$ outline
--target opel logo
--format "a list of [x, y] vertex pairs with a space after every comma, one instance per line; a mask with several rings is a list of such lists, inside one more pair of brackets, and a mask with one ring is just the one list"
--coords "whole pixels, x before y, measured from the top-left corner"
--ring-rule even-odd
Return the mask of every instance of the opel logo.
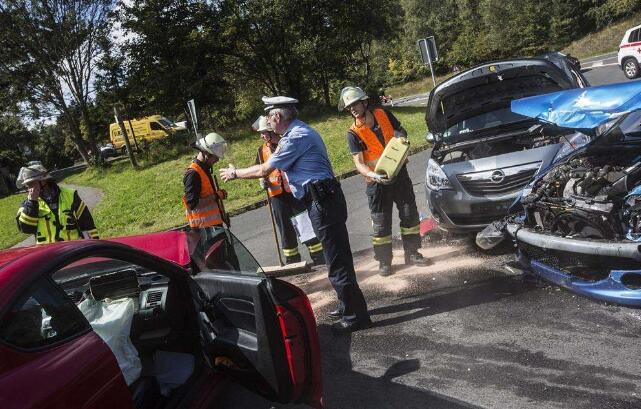
[[505, 179], [505, 175], [503, 171], [501, 170], [496, 170], [492, 172], [491, 177], [490, 179], [495, 183], [499, 184], [500, 183]]

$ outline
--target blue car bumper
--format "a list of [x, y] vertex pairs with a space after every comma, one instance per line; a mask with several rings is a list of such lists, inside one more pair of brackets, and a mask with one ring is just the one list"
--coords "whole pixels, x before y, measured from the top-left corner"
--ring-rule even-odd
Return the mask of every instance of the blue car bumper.
[[529, 260], [520, 250], [518, 256], [521, 264], [534, 274], [545, 280], [567, 289], [580, 295], [612, 303], [633, 307], [641, 307], [641, 269], [637, 270], [611, 270], [607, 278], [595, 281], [588, 281], [569, 274], [537, 260]]

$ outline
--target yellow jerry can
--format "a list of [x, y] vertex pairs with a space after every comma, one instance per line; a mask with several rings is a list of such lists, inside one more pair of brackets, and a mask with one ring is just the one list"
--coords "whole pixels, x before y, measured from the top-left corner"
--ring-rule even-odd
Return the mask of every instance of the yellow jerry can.
[[409, 153], [410, 144], [408, 139], [404, 137], [394, 137], [389, 141], [377, 163], [374, 170], [377, 173], [386, 175], [390, 181], [395, 178], [398, 173], [405, 162]]

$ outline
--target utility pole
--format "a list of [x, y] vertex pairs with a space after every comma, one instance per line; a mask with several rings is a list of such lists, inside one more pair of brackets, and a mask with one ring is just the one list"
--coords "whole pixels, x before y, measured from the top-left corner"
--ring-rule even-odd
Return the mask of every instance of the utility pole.
[[114, 115], [116, 123], [118, 123], [119, 127], [120, 128], [128, 155], [133, 167], [138, 169], [138, 166], [134, 155], [132, 151], [127, 133], [123, 122], [120, 120], [117, 108], [114, 104]]

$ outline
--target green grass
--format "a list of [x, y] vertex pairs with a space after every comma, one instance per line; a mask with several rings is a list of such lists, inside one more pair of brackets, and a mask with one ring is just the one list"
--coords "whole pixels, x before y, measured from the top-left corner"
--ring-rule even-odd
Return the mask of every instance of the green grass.
[[26, 199], [26, 195], [23, 193], [5, 197], [0, 199], [0, 248], [8, 248], [27, 238], [29, 236], [18, 231], [15, 219], [16, 215], [21, 203]]
[[608, 26], [600, 31], [588, 35], [571, 43], [569, 46], [562, 50], [563, 53], [572, 55], [581, 59], [606, 53], [616, 51], [626, 30], [636, 25], [641, 24], [641, 12], [630, 17]]
[[[147, 165], [143, 163], [140, 169], [134, 170], [128, 162], [120, 162], [107, 169], [90, 169], [82, 173], [65, 178], [65, 183], [95, 187], [101, 189], [104, 193], [103, 199], [92, 212], [94, 216], [101, 237], [128, 235], [168, 229], [185, 223], [184, 213], [181, 202], [182, 192], [182, 177], [192, 158], [193, 154], [186, 154], [156, 165]], [[310, 125], [319, 131], [325, 142], [336, 174], [340, 174], [353, 170], [353, 164], [346, 142], [346, 133], [352, 121], [347, 115], [328, 114], [309, 121]], [[214, 167], [216, 172], [221, 167], [231, 163], [238, 167], [246, 167], [253, 164], [257, 149], [261, 142], [257, 133], [245, 130], [238, 130], [229, 132], [219, 132], [229, 140], [230, 147], [228, 157]], [[228, 191], [228, 198], [225, 202], [227, 210], [233, 212], [246, 206], [264, 199], [266, 194], [260, 189], [256, 180], [239, 180], [228, 183], [222, 183], [221, 187]], [[424, 121], [424, 108], [409, 108], [394, 108], [393, 112], [407, 129], [412, 146], [420, 146], [425, 144], [426, 127]]]

